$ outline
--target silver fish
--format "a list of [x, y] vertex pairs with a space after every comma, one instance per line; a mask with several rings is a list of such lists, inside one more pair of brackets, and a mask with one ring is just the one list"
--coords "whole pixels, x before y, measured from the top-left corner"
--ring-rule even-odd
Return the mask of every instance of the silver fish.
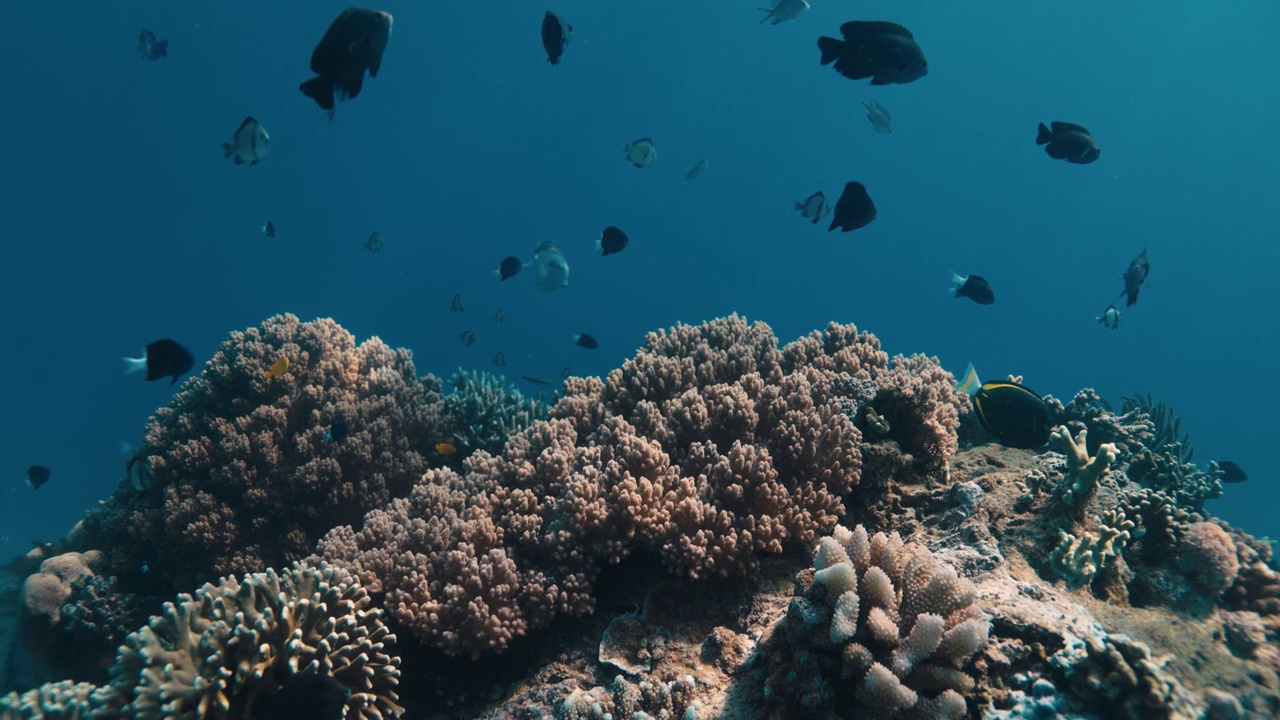
[[701, 175], [709, 166], [708, 161], [700, 158], [686, 174], [682, 183], [682, 186], [687, 184]]
[[823, 192], [819, 191], [811, 195], [803, 201], [798, 201], [794, 203], [794, 210], [799, 211], [802, 217], [811, 219], [812, 224], [818, 224], [824, 216], [830, 212], [830, 206]]
[[562, 252], [550, 242], [544, 242], [535, 251], [533, 259], [535, 286], [539, 292], [550, 292], [567, 287], [570, 271], [569, 265]]
[[236, 165], [247, 163], [254, 166], [266, 155], [270, 148], [270, 136], [262, 125], [250, 115], [241, 124], [235, 132], [231, 143], [223, 143], [222, 148], [224, 158], [231, 157]]
[[643, 168], [653, 164], [657, 158], [656, 148], [650, 138], [641, 138], [632, 143], [629, 143], [624, 146], [624, 152], [628, 160], [635, 166], [639, 168]]

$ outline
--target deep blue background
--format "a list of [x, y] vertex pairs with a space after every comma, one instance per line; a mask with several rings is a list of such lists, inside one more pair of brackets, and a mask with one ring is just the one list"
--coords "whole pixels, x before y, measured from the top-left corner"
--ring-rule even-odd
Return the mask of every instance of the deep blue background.
[[[1234, 458], [1252, 474], [1212, 509], [1257, 534], [1280, 534], [1273, 452], [1277, 408], [1276, 191], [1280, 184], [1279, 4], [1268, 0], [1185, 0], [1129, 10], [1101, 0], [1073, 3], [821, 2], [794, 24], [759, 25], [758, 0], [682, 3], [558, 0], [553, 8], [577, 28], [561, 66], [547, 66], [537, 33], [545, 7], [527, 2], [385, 2], [396, 22], [382, 72], [331, 121], [298, 91], [314, 44], [345, 1], [64, 3], [9, 0], [0, 5], [0, 66], [4, 66], [3, 254], [0, 293], [5, 332], [0, 532], [18, 553], [30, 538], [59, 536], [122, 477], [121, 441], [137, 443], [145, 418], [175, 390], [121, 373], [120, 357], [159, 337], [174, 336], [206, 360], [226, 335], [280, 312], [333, 317], [355, 334], [414, 349], [419, 369], [446, 376], [459, 366], [487, 369], [495, 352], [505, 352], [509, 376], [605, 373], [630, 355], [647, 330], [736, 312], [770, 323], [784, 342], [835, 319], [875, 331], [891, 352], [936, 354], [956, 372], [972, 359], [985, 378], [1017, 373], [1038, 390], [1065, 398], [1090, 385], [1117, 402], [1124, 393], [1148, 392], [1177, 406], [1201, 459]], [[931, 74], [912, 85], [874, 88], [819, 66], [815, 39], [851, 19], [887, 19], [911, 27], [930, 61]], [[881, 211], [875, 224], [852, 234], [825, 233], [790, 213], [791, 203], [821, 188], [833, 200], [850, 179], [863, 180]], [[499, 285], [489, 274], [507, 253], [525, 256], [546, 239], [561, 245], [573, 268], [568, 290], [536, 294], [527, 275]], [[1053, 162], [1033, 142], [1037, 122], [1056, 119], [1088, 125], [1103, 146], [1102, 160], [1088, 167]], [[1142, 247], [1150, 248], [1152, 276], [1115, 333], [1093, 322], [1121, 289], [1121, 272]], [[271, 154], [257, 167], [233, 166], [218, 149], [249, 113], [272, 133]], [[991, 308], [947, 297], [948, 270], [986, 275], [999, 297]], [[609, 223], [625, 228], [633, 242], [621, 256], [600, 258], [591, 243]], [[624, 162], [622, 146], [643, 135], [654, 139], [660, 160], [642, 171]], [[143, 24], [171, 42], [168, 59], [146, 62], [133, 47]], [[863, 116], [861, 102], [873, 97], [893, 112], [894, 135], [876, 135]], [[51, 484], [34, 493], [20, 482], [32, 462], [54, 467]], [[573, 347], [571, 335], [586, 330], [602, 341], [596, 353]], [[679, 181], [699, 157], [711, 168], [686, 188]], [[361, 249], [374, 229], [386, 239], [380, 256]], [[453, 293], [465, 296], [466, 313], [448, 312]], [[274, 241], [257, 230], [270, 217], [280, 232]], [[480, 339], [468, 349], [456, 337], [468, 328]]]

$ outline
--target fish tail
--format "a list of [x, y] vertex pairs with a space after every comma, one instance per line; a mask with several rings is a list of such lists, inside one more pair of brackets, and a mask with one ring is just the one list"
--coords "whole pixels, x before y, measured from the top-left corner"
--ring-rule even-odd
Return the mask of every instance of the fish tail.
[[821, 65], [827, 65], [835, 61], [843, 54], [845, 45], [843, 41], [839, 39], [827, 36], [823, 36], [818, 39], [818, 44], [821, 54]]
[[299, 87], [303, 94], [313, 99], [322, 109], [329, 110], [334, 109], [334, 87], [332, 81], [322, 76], [318, 76], [302, 83]]
[[231, 143], [223, 143], [222, 146], [223, 157], [226, 158], [231, 156], [235, 151], [235, 145]]
[[158, 57], [167, 57], [167, 53], [168, 39], [164, 40], [161, 40], [153, 44], [153, 46], [155, 53]]
[[122, 357], [122, 359], [125, 364], [125, 373], [127, 374], [141, 370], [146, 370], [147, 360], [144, 350], [143, 356], [138, 358]]
[[763, 24], [770, 19], [773, 15], [773, 10], [769, 8], [759, 8], [757, 9], [766, 13], [765, 17], [761, 18], [760, 24]]
[[965, 393], [971, 395], [976, 395], [983, 385], [977, 374], [973, 363], [969, 362], [960, 380], [954, 387], [956, 391]]
[[804, 209], [804, 203], [799, 201], [793, 201], [794, 206], [793, 211], [800, 211]]
[[1038, 128], [1038, 134], [1036, 140], [1037, 145], [1044, 145], [1050, 143], [1053, 139], [1053, 135], [1049, 128], [1044, 123], [1039, 123]]
[[950, 281], [953, 285], [950, 291], [954, 297], [959, 297], [959, 292], [961, 288], [966, 282], [966, 278], [959, 275], [953, 270], [950, 271], [951, 277]]

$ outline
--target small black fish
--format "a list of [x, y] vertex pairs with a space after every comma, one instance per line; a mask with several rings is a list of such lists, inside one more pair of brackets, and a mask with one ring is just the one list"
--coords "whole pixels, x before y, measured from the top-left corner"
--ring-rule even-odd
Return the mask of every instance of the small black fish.
[[163, 57], [167, 57], [167, 52], [168, 40], [158, 40], [153, 32], [143, 27], [139, 33], [138, 48], [142, 57], [153, 61]]
[[127, 373], [145, 369], [145, 380], [150, 381], [171, 376], [171, 385], [177, 382], [180, 377], [190, 371], [194, 364], [194, 356], [189, 350], [173, 340], [165, 338], [151, 343], [146, 346], [143, 356], [138, 358], [124, 358]]
[[340, 442], [350, 435], [350, 428], [349, 424], [341, 420], [337, 420], [326, 430], [325, 439], [328, 442]]
[[44, 484], [50, 479], [51, 473], [50, 468], [40, 465], [33, 465], [27, 469], [27, 484], [33, 489], [37, 489]]
[[378, 232], [373, 232], [364, 245], [365, 249], [374, 253], [380, 253], [383, 246], [383, 240]]
[[564, 51], [569, 43], [573, 30], [572, 26], [566, 23], [550, 11], [546, 11], [541, 28], [541, 38], [543, 46], [548, 55], [547, 62], [553, 65], [558, 65]]
[[1038, 126], [1037, 145], [1044, 145], [1046, 152], [1051, 158], [1063, 160], [1075, 164], [1087, 164], [1096, 161], [1100, 156], [1100, 148], [1087, 129], [1077, 124], [1055, 121], [1051, 125], [1052, 130], [1041, 122]]
[[463, 344], [468, 347], [476, 343], [476, 337], [473, 331], [467, 330], [460, 334], [459, 336]]
[[1229, 483], [1237, 483], [1247, 481], [1248, 477], [1244, 470], [1236, 463], [1231, 461], [1221, 460], [1216, 463], [1222, 474], [1221, 481]]
[[463, 301], [463, 297], [459, 294], [455, 294], [452, 299], [450, 308], [451, 312], [464, 312]]
[[841, 25], [840, 32], [844, 40], [825, 36], [818, 39], [822, 65], [834, 64], [834, 69], [846, 78], [859, 79], [872, 78], [871, 85], [880, 85], [909, 83], [927, 74], [928, 65], [922, 51], [910, 32], [903, 26], [888, 22], [870, 22], [852, 21]]
[[567, 366], [561, 370], [561, 375], [562, 379], [566, 379], [570, 377], [572, 372], [571, 367]]
[[1137, 301], [1139, 290], [1149, 273], [1149, 264], [1146, 247], [1142, 252], [1131, 261], [1123, 276], [1125, 286], [1120, 295], [1126, 295], [1126, 308], [1135, 305]]
[[382, 58], [391, 34], [393, 19], [390, 14], [382, 11], [351, 7], [343, 11], [331, 24], [314, 50], [310, 62], [310, 69], [318, 76], [302, 83], [299, 89], [332, 115], [335, 103], [335, 92], [340, 100], [354, 99], [361, 92], [365, 71], [372, 77], [376, 77], [381, 66]]
[[512, 256], [508, 256], [501, 261], [499, 266], [495, 273], [499, 280], [503, 281], [517, 275], [523, 267], [523, 263], [519, 258]]
[[599, 346], [598, 341], [590, 335], [586, 333], [583, 333], [575, 335], [575, 344], [586, 349], [597, 349]]
[[979, 304], [986, 305], [993, 304], [995, 300], [994, 293], [986, 279], [972, 274], [967, 277], [960, 276], [952, 271], [952, 281], [955, 286], [953, 290], [953, 298], [967, 297]]
[[495, 356], [493, 360], [493, 365], [500, 367], [504, 367], [506, 363], [504, 353], [498, 352]]
[[351, 690], [340, 682], [331, 674], [307, 671], [292, 676], [282, 684], [280, 688], [266, 697], [261, 708], [255, 715], [259, 720], [342, 720], [346, 714], [346, 704], [351, 695]]
[[1052, 411], [1039, 394], [1019, 384], [1007, 381], [990, 381], [982, 385], [973, 398], [975, 413], [981, 425], [1002, 444], [1008, 447], [1022, 449], [1038, 449], [1047, 443], [1054, 424]]
[[525, 381], [536, 385], [540, 385], [549, 386], [553, 384], [552, 381], [541, 378], [534, 377], [528, 376], [521, 376], [521, 379]]
[[274, 225], [272, 221], [268, 220], [264, 226], [262, 227], [262, 231], [265, 236], [269, 238], [276, 238], [276, 230]]
[[833, 219], [827, 231], [840, 228], [842, 232], [848, 232], [869, 225], [876, 217], [876, 209], [863, 183], [852, 181], [847, 183], [835, 207]]
[[601, 251], [602, 256], [607, 256], [613, 254], [619, 253], [629, 245], [629, 238], [622, 230], [614, 226], [608, 226], [603, 231], [601, 237], [596, 242], [596, 248]]

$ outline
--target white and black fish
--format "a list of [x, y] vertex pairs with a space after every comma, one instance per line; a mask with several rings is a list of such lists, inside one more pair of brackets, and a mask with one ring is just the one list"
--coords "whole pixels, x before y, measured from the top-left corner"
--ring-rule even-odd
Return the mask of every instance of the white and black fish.
[[1114, 304], [1107, 307], [1102, 315], [1097, 318], [1097, 322], [1112, 330], [1117, 329], [1121, 318], [1119, 311]]
[[891, 116], [888, 110], [875, 100], [870, 101], [864, 101], [863, 105], [867, 110], [867, 118], [875, 130], [881, 134], [892, 134], [891, 121]]
[[776, 25], [786, 21], [795, 20], [811, 8], [806, 0], [775, 0], [771, 7], [758, 9], [766, 13], [760, 24], [772, 20], [771, 24]]
[[656, 162], [657, 156], [656, 148], [650, 138], [641, 138], [632, 143], [629, 143], [624, 146], [624, 152], [627, 158], [635, 167], [642, 168], [649, 166]]
[[247, 163], [251, 165], [257, 165], [270, 149], [270, 136], [262, 125], [250, 115], [241, 124], [234, 134], [231, 143], [223, 143], [222, 147], [224, 158], [230, 157], [236, 165]]
[[167, 57], [167, 52], [168, 40], [158, 40], [153, 32], [145, 28], [142, 28], [139, 35], [138, 42], [138, 49], [142, 57], [153, 61], [163, 57]]
[[830, 206], [823, 192], [819, 191], [814, 193], [803, 201], [796, 201], [794, 204], [794, 210], [799, 211], [802, 217], [811, 219], [812, 224], [818, 224], [822, 218], [830, 212]]

